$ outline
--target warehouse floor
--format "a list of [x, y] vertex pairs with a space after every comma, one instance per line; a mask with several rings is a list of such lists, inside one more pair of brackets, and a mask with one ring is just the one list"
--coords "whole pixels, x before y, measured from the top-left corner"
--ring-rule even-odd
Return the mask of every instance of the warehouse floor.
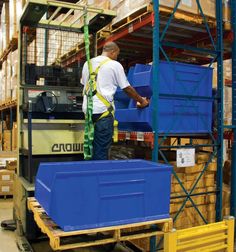
[[[10, 231], [7, 231], [0, 229], [0, 252], [18, 252], [18, 249], [15, 240], [15, 236], [14, 232]], [[4, 220], [12, 219], [12, 208], [13, 204], [12, 199], [0, 199], [0, 223], [3, 219]]]

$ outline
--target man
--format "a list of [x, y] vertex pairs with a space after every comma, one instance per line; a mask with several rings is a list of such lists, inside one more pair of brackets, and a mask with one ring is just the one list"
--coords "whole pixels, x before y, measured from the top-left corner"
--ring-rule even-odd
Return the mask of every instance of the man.
[[[114, 103], [113, 105], [114, 94], [119, 86], [126, 94], [137, 102], [137, 107], [143, 108], [149, 105], [149, 101], [145, 98], [141, 97], [129, 83], [126, 77], [123, 66], [117, 61], [116, 61], [119, 54], [120, 50], [117, 44], [113, 42], [109, 42], [104, 45], [102, 54], [92, 59], [91, 60], [92, 67], [94, 72], [97, 72], [96, 79], [97, 86], [96, 91], [93, 97], [93, 116], [94, 130], [93, 153], [92, 160], [104, 160], [108, 159], [108, 154], [110, 146], [112, 142], [114, 116], [113, 118], [112, 112], [114, 112]], [[84, 89], [83, 110], [86, 114], [87, 102], [86, 87], [88, 87], [89, 73], [87, 61], [83, 67], [81, 83], [84, 85]]]

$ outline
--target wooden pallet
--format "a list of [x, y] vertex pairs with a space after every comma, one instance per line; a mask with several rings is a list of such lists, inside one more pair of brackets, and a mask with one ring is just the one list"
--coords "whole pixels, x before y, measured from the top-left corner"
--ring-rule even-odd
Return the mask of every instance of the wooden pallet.
[[[198, 25], [200, 25], [204, 23], [203, 18], [201, 15], [202, 14], [195, 14], [184, 11], [178, 8], [174, 15], [174, 19], [177, 21], [187, 22], [190, 23]], [[166, 7], [162, 6], [159, 7], [160, 15], [161, 16], [165, 16], [170, 17], [170, 16], [173, 12], [173, 8]], [[216, 26], [216, 22], [215, 18], [205, 16], [209, 26], [213, 28], [214, 27]]]
[[17, 105], [17, 100], [15, 99], [13, 100], [9, 99], [1, 103], [0, 104], [0, 109], [3, 109], [13, 107]]
[[[120, 241], [126, 241], [128, 240], [145, 238], [158, 235], [162, 235], [167, 232], [171, 231], [173, 226], [171, 218], [131, 224], [98, 228], [93, 229], [65, 232], [58, 227], [48, 216], [45, 211], [40, 205], [35, 198], [28, 198], [28, 208], [33, 212], [35, 221], [40, 228], [42, 232], [46, 234], [49, 238], [51, 246], [53, 250], [62, 250], [80, 248], [106, 244], [113, 243]], [[152, 226], [155, 225], [155, 228]]]
[[[143, 19], [145, 16], [153, 12], [153, 8], [152, 4], [148, 4], [139, 8], [134, 11], [133, 11], [125, 17], [117, 22], [111, 25], [111, 32], [114, 33], [122, 28], [127, 26], [130, 24]], [[177, 10], [174, 15], [174, 20], [175, 18], [176, 22], [180, 21], [185, 22], [189, 22], [194, 24], [199, 25], [203, 24], [203, 19], [201, 15], [199, 14], [194, 14], [181, 10], [177, 9]], [[166, 7], [162, 6], [159, 7], [160, 15], [162, 17], [170, 17], [170, 16], [173, 12], [173, 8]], [[214, 18], [206, 17], [209, 26], [211, 27], [215, 27], [216, 23], [215, 19]]]
[[6, 60], [7, 55], [12, 51], [15, 51], [13, 50], [17, 49], [18, 45], [18, 37], [16, 36], [14, 36], [11, 40], [7, 46], [7, 47], [2, 53], [0, 56], [0, 63], [1, 63], [5, 60]]
[[0, 110], [16, 106], [17, 104], [17, 100], [16, 99], [12, 100], [13, 99], [9, 99], [1, 103], [0, 104]]
[[129, 24], [141, 19], [146, 15], [152, 12], [153, 10], [153, 8], [151, 4], [150, 4], [143, 6], [139, 8], [134, 11], [133, 11], [125, 17], [117, 22], [111, 25], [111, 30], [113, 33], [117, 30], [122, 28], [128, 25]]
[[13, 195], [11, 194], [3, 194], [5, 195], [1, 194], [0, 195], [0, 199], [10, 199], [8, 198], [12, 199], [13, 197]]

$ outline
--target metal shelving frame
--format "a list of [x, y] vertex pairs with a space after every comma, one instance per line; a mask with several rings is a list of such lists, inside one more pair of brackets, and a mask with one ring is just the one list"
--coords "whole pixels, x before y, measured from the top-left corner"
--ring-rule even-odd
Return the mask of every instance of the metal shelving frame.
[[[172, 14], [170, 16], [164, 30], [160, 34], [159, 22], [160, 24], [159, 13], [159, 0], [153, 1], [155, 17], [153, 31], [153, 97], [154, 103], [153, 116], [154, 120], [153, 127], [154, 132], [158, 132], [158, 123], [159, 119], [157, 116], [158, 103], [160, 95], [159, 90], [159, 64], [160, 52], [163, 53], [167, 61], [169, 61], [169, 59], [163, 48], [166, 46], [180, 49], [193, 51], [199, 53], [208, 53], [213, 56], [209, 66], [209, 68], [216, 59], [217, 63], [217, 93], [216, 97], [217, 105], [217, 140], [210, 132], [210, 136], [212, 140], [212, 146], [214, 150], [190, 191], [186, 190], [183, 184], [174, 170], [173, 169], [173, 174], [179, 183], [186, 196], [180, 208], [174, 218], [174, 222], [178, 218], [188, 200], [189, 200], [196, 211], [201, 217], [204, 222], [207, 223], [207, 221], [202, 214], [198, 207], [191, 198], [195, 196], [193, 193], [199, 180], [201, 179], [213, 157], [217, 157], [217, 173], [216, 180], [217, 184], [216, 193], [216, 221], [222, 220], [222, 189], [223, 167], [223, 132], [224, 128], [223, 123], [223, 59], [223, 25], [222, 0], [216, 0], [216, 42], [213, 38], [205, 16], [202, 10], [199, 0], [196, 0], [197, 4], [202, 16], [210, 40], [212, 45], [213, 49], [209, 50], [208, 48], [199, 48], [183, 44], [170, 43], [163, 40], [180, 2], [180, 0], [177, 2]], [[159, 145], [160, 142], [158, 134], [154, 134], [154, 148], [152, 158], [157, 163], [159, 154], [162, 156], [166, 163], [169, 163], [165, 155]], [[151, 251], [156, 251], [156, 243], [154, 237], [150, 242]], [[186, 148], [195, 148], [195, 146], [190, 144]], [[181, 148], [185, 148], [185, 146], [176, 146]], [[169, 134], [167, 132], [163, 139]], [[191, 97], [189, 97], [190, 101]]]
[[[177, 1], [176, 5], [161, 35], [159, 37], [159, 17], [157, 13], [159, 13], [159, 1], [154, 1], [154, 7], [155, 19], [153, 31], [153, 99], [155, 102], [155, 108], [158, 108], [158, 101], [160, 96], [158, 88], [159, 86], [159, 75], [158, 71], [159, 67], [159, 59], [160, 57], [159, 52], [163, 53], [167, 61], [169, 61], [169, 59], [163, 48], [166, 46], [180, 49], [193, 51], [199, 53], [207, 53], [213, 56], [209, 66], [210, 67], [215, 60], [217, 61], [218, 73], [217, 94], [215, 98], [217, 102], [217, 138], [216, 140], [212, 133], [209, 133], [214, 149], [209, 159], [190, 191], [187, 191], [175, 171], [173, 173], [185, 194], [183, 203], [179, 210], [175, 216], [174, 221], [176, 220], [187, 202], [190, 201], [198, 214], [199, 214], [204, 222], [207, 223], [207, 221], [202, 214], [192, 199], [195, 195], [193, 193], [197, 184], [202, 177], [213, 158], [217, 156], [217, 188], [216, 193], [217, 197], [216, 206], [216, 220], [218, 221], [222, 219], [222, 177], [223, 155], [223, 28], [222, 7], [222, 3], [220, 0], [216, 0], [216, 8], [217, 30], [216, 43], [214, 40], [201, 7], [199, 0], [196, 0], [198, 7], [200, 10], [210, 40], [212, 45], [213, 49], [203, 48], [199, 48], [192, 46], [167, 42], [164, 41], [165, 34], [168, 29], [180, 2], [181, 1]], [[158, 161], [158, 153], [162, 156], [166, 163], [169, 163], [165, 155], [159, 145], [160, 142], [158, 134], [155, 134], [154, 140], [153, 161]], [[159, 118], [156, 115], [158, 111], [154, 111], [153, 117], [155, 118], [153, 126], [154, 133], [158, 131], [158, 122]], [[192, 143], [186, 148], [197, 148]], [[187, 147], [179, 145], [173, 148], [185, 148]], [[162, 139], [168, 136], [167, 132]], [[189, 100], [191, 101], [192, 97], [188, 96]]]

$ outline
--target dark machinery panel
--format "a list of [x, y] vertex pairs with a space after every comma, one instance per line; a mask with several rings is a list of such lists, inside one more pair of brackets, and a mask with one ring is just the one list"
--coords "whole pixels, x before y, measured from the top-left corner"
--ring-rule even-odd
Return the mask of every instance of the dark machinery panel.
[[80, 81], [81, 72], [81, 68], [75, 67], [66, 67], [62, 68], [61, 66], [37, 66], [34, 64], [26, 64], [25, 69], [25, 81], [26, 85], [37, 85], [37, 81], [42, 80], [43, 80], [43, 84], [46, 86], [60, 86], [75, 87], [79, 85]]

